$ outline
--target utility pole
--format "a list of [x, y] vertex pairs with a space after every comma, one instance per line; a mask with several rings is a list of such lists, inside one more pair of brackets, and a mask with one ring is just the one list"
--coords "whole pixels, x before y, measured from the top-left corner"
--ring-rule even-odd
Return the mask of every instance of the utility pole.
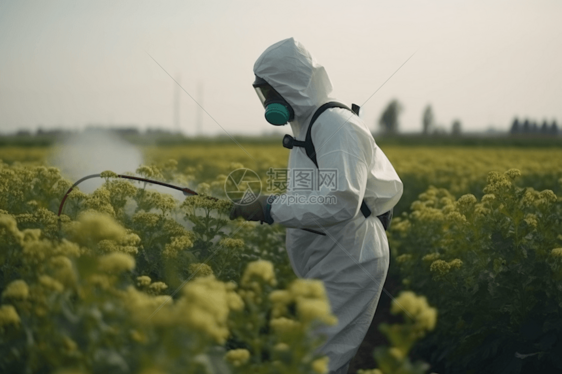
[[204, 104], [203, 102], [204, 100], [204, 95], [203, 91], [204, 87], [202, 82], [199, 82], [198, 87], [197, 102], [198, 100], [199, 105], [197, 108], [197, 117], [196, 121], [197, 131], [197, 135], [200, 136], [202, 135], [203, 126], [204, 114], [202, 108]]
[[179, 133], [181, 133], [181, 129], [180, 106], [180, 93], [181, 77], [178, 73], [176, 78], [177, 84], [174, 81], [174, 99], [173, 112], [174, 126], [175, 130]]

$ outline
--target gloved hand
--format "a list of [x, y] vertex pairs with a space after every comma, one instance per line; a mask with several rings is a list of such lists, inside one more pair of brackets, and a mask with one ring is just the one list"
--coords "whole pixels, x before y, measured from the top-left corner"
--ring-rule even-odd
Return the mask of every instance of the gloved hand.
[[230, 215], [230, 219], [233, 220], [239, 217], [243, 217], [245, 220], [252, 221], [256, 221], [265, 222], [269, 224], [274, 223], [269, 213], [266, 209], [268, 209], [268, 203], [270, 204], [275, 198], [271, 196], [265, 195], [267, 196], [260, 196], [255, 200], [252, 203], [241, 205], [237, 203], [239, 201], [236, 201], [231, 210]]

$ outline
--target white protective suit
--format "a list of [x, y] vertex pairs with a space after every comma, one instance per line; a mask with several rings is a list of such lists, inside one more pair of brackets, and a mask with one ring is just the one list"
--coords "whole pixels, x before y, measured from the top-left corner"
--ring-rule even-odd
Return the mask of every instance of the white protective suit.
[[[294, 272], [302, 278], [323, 280], [334, 313], [339, 321], [337, 326], [323, 328], [322, 332], [328, 334], [328, 340], [320, 351], [330, 357], [330, 373], [346, 373], [350, 361], [357, 351], [372, 321], [389, 267], [389, 248], [384, 228], [377, 216], [393, 208], [402, 195], [402, 183], [390, 162], [375, 142], [368, 128], [359, 117], [346, 109], [330, 108], [319, 116], [312, 129], [312, 138], [316, 151], [319, 169], [337, 169], [337, 190], [331, 191], [325, 188], [319, 191], [288, 191], [286, 194], [334, 196], [338, 201], [334, 204], [282, 204], [280, 197], [272, 204], [271, 215], [275, 222], [287, 227], [286, 247]], [[254, 66], [255, 75], [264, 79], [291, 105], [296, 117], [290, 123], [294, 138], [304, 141], [310, 120], [316, 109], [326, 102], [335, 100], [329, 97], [332, 86], [325, 70], [297, 40], [289, 38], [272, 45], [259, 57]], [[289, 169], [317, 169], [303, 148], [295, 147], [290, 152]], [[367, 218], [361, 213], [360, 206], [363, 198], [373, 213]], [[298, 229], [309, 228], [325, 232], [326, 237]]]

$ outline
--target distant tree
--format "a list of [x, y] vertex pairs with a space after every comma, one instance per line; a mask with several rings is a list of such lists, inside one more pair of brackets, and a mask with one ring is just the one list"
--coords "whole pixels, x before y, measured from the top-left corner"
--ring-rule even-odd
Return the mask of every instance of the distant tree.
[[531, 133], [535, 133], [535, 134], [539, 132], [539, 128], [536, 122], [532, 122], [531, 127]]
[[460, 136], [462, 131], [462, 126], [460, 120], [456, 119], [452, 122], [451, 133], [454, 136]]
[[388, 105], [382, 114], [379, 120], [379, 125], [385, 133], [390, 134], [398, 134], [398, 117], [403, 108], [401, 104], [394, 98]]
[[548, 134], [549, 132], [549, 127], [546, 120], [544, 120], [541, 127], [540, 128], [540, 133], [543, 134]]
[[531, 130], [531, 125], [528, 119], [525, 119], [522, 126], [522, 130], [521, 132], [526, 134], [530, 132]]
[[512, 125], [510, 132], [512, 134], [517, 134], [521, 132], [522, 132], [521, 126], [517, 117], [516, 117], [513, 122]]
[[423, 113], [422, 119], [423, 133], [424, 135], [428, 135], [433, 130], [434, 124], [434, 116], [431, 105], [428, 104], [425, 109]]
[[552, 135], [558, 135], [558, 126], [556, 120], [554, 120], [551, 125], [550, 130], [550, 131]]

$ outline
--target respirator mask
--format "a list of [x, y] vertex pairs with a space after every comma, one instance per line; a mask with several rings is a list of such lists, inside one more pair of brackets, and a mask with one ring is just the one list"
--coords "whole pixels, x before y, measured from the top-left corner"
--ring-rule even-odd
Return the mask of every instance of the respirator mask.
[[253, 86], [265, 110], [265, 119], [271, 124], [277, 126], [281, 126], [286, 124], [294, 119], [294, 112], [290, 105], [284, 100], [280, 94], [276, 91], [263, 79], [256, 76], [256, 80], [254, 81]]

